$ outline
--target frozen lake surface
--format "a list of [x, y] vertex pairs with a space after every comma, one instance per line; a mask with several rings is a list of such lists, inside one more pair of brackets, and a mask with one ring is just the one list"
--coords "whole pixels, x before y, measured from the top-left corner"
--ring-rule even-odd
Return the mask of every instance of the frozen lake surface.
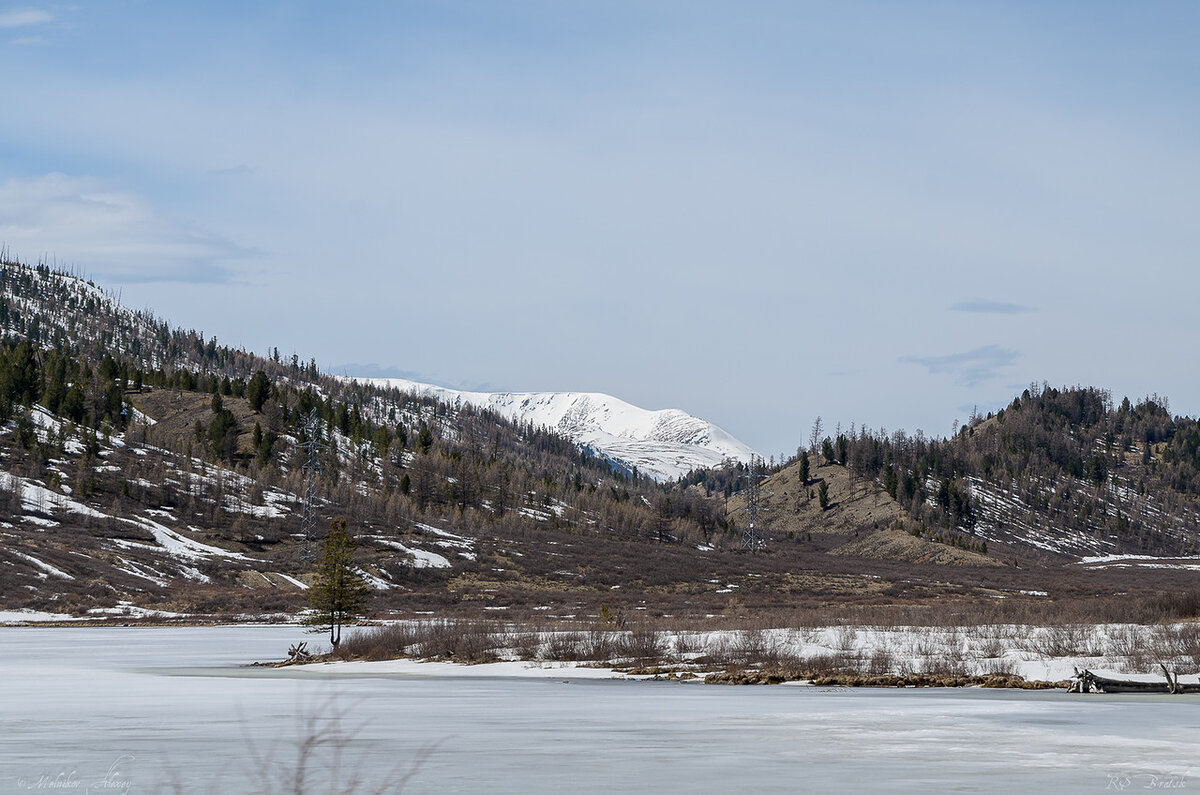
[[973, 690], [849, 690], [790, 686], [736, 687], [550, 676], [538, 678], [445, 674], [376, 672], [368, 665], [336, 673], [324, 666], [278, 669], [244, 668], [248, 661], [281, 659], [292, 642], [315, 639], [296, 627], [132, 628], [0, 628], [0, 792], [222, 793], [291, 791], [301, 742], [314, 729], [343, 736], [346, 742], [317, 745], [308, 756], [306, 792], [369, 791], [403, 783], [403, 792], [1091, 792], [1147, 789], [1200, 790], [1200, 696], [1072, 696], [1064, 693]]

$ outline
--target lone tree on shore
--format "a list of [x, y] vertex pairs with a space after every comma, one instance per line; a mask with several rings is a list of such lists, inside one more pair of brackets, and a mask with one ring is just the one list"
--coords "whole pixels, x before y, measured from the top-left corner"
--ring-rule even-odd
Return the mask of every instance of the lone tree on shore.
[[313, 611], [306, 623], [319, 628], [313, 631], [328, 630], [331, 644], [336, 649], [340, 643], [342, 626], [354, 619], [361, 613], [371, 589], [355, 568], [352, 561], [356, 546], [355, 538], [346, 528], [345, 519], [333, 520], [329, 531], [323, 541], [315, 579], [308, 593], [308, 604]]

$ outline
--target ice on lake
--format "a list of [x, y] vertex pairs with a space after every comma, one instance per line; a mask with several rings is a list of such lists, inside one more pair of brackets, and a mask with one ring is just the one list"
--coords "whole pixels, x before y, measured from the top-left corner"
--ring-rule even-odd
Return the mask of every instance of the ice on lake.
[[[0, 628], [0, 793], [37, 791], [230, 793], [290, 791], [290, 777], [303, 768], [308, 792], [371, 791], [391, 785], [404, 792], [993, 792], [1032, 791], [1077, 792], [1200, 788], [1200, 770], [1193, 770], [1200, 746], [1200, 696], [1085, 696], [1043, 691], [839, 689], [790, 686], [727, 686], [573, 678], [568, 670], [538, 677], [456, 675], [447, 666], [247, 668], [249, 661], [281, 659], [290, 643], [314, 638], [295, 627], [198, 628]], [[302, 754], [300, 744], [316, 732], [329, 740]]]

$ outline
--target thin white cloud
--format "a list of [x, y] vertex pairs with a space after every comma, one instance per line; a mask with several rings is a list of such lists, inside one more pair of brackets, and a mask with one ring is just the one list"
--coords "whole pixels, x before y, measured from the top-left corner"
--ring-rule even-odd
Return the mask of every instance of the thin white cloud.
[[65, 264], [78, 264], [95, 273], [127, 281], [223, 282], [229, 280], [228, 261], [252, 256], [256, 253], [191, 224], [162, 212], [138, 195], [114, 190], [95, 179], [55, 173], [24, 179], [10, 179], [0, 184], [0, 241], [15, 254], [29, 260], [47, 256]]
[[53, 21], [53, 15], [45, 10], [33, 8], [23, 8], [0, 11], [0, 28], [15, 28], [43, 24]]

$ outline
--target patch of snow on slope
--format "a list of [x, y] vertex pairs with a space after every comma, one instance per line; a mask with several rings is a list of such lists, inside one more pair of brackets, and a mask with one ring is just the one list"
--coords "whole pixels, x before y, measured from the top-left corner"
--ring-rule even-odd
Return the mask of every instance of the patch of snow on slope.
[[248, 560], [245, 555], [194, 541], [150, 519], [143, 517], [135, 517], [131, 519], [121, 518], [120, 520], [148, 530], [153, 534], [157, 543], [171, 554], [177, 556], [192, 559], [216, 556]]
[[155, 419], [145, 414], [131, 405], [126, 407], [130, 413], [130, 417], [132, 421], [149, 426], [156, 425], [158, 421]]
[[123, 557], [118, 556], [118, 560], [125, 566], [114, 566], [119, 570], [133, 576], [153, 582], [158, 585], [164, 587], [168, 586], [169, 582], [158, 572], [148, 567], [142, 566], [135, 562]]
[[475, 540], [452, 533], [426, 524], [416, 523], [416, 527], [437, 537], [432, 543], [442, 547], [456, 551], [460, 557], [469, 560], [476, 560], [476, 554], [474, 550]]
[[249, 501], [243, 500], [239, 494], [227, 494], [224, 501], [223, 510], [229, 513], [243, 513], [257, 518], [278, 519], [285, 517], [287, 511], [264, 497], [264, 505], [255, 505]]
[[309, 590], [309, 586], [298, 579], [289, 575], [281, 573], [275, 573], [279, 576], [297, 587], [301, 590]]
[[179, 569], [183, 576], [189, 579], [204, 583], [212, 583], [211, 578], [204, 574], [194, 567], [180, 564]]
[[29, 555], [14, 550], [13, 554], [33, 564], [44, 573], [39, 573], [39, 577], [45, 578], [47, 574], [70, 580], [76, 579], [73, 576], [55, 567]]
[[[1052, 553], [1077, 556], [1100, 553], [1113, 549], [1116, 545], [1111, 540], [1097, 537], [1094, 533], [1052, 526], [1041, 514], [1023, 500], [1016, 490], [997, 486], [977, 477], [967, 477], [970, 493], [976, 504], [979, 516], [974, 533], [988, 542], [1011, 543], [1024, 543]], [[926, 484], [927, 491], [932, 494], [937, 492], [938, 484], [932, 477]]]
[[49, 513], [56, 511], [64, 511], [94, 518], [108, 518], [107, 515], [25, 478], [15, 476], [5, 472], [0, 472], [0, 489], [15, 492], [19, 490], [22, 502], [22, 508], [24, 512]]
[[413, 568], [450, 568], [451, 564], [448, 559], [436, 553], [409, 546], [394, 540], [377, 537], [372, 537], [376, 542], [386, 546], [392, 547], [412, 556], [413, 560]]
[[451, 540], [460, 545], [469, 546], [473, 545], [474, 540], [463, 536], [457, 535], [430, 525], [422, 523], [415, 523], [415, 526], [425, 532], [427, 532], [445, 539]]
[[355, 571], [369, 586], [377, 590], [387, 590], [395, 587], [394, 584], [387, 581], [358, 567]]
[[538, 393], [491, 393], [460, 391], [397, 378], [357, 379], [362, 383], [431, 397], [452, 405], [463, 403], [495, 412], [512, 421], [546, 427], [629, 468], [633, 468], [660, 481], [677, 479], [693, 469], [718, 467], [728, 460], [747, 462], [758, 453], [715, 425], [677, 409], [645, 410], [606, 394], [566, 392]]
[[1124, 568], [1135, 567], [1192, 570], [1200, 570], [1200, 557], [1160, 557], [1138, 554], [1110, 555], [1085, 557], [1076, 562], [1091, 569], [1110, 568]]
[[[34, 425], [39, 441], [43, 443], [52, 443], [54, 437], [63, 437], [63, 422], [40, 405], [35, 405], [29, 413]], [[78, 438], [71, 436], [64, 440], [63, 450], [72, 455], [78, 455], [84, 452], [85, 448]]]

